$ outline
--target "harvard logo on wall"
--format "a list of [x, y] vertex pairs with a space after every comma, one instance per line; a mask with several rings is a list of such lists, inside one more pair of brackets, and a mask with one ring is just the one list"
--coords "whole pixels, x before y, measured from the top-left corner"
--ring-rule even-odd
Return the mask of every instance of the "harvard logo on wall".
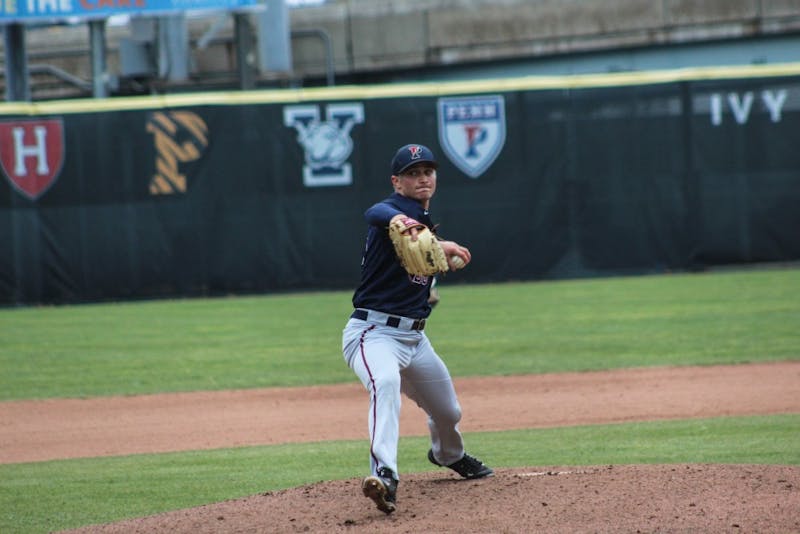
[[36, 200], [52, 186], [59, 176], [64, 161], [64, 129], [61, 119], [47, 119], [45, 120], [17, 121], [0, 121], [0, 164], [7, 179], [17, 191], [32, 200]]

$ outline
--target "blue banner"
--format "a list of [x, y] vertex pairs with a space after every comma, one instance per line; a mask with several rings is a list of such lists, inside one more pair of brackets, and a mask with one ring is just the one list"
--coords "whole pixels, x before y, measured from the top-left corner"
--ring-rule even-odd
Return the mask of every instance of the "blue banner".
[[155, 15], [169, 13], [175, 13], [192, 10], [231, 10], [256, 6], [259, 0], [0, 0], [0, 25], [15, 22], [43, 22], [68, 19], [92, 19], [105, 18], [115, 15]]

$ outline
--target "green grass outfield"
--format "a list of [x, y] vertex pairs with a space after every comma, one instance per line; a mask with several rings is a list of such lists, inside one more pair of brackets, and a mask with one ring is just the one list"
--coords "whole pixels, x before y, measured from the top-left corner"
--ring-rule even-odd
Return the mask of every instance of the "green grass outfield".
[[[717, 364], [800, 359], [800, 269], [772, 269], [755, 271], [466, 286], [441, 285], [442, 300], [426, 330], [454, 376], [503, 375], [647, 366]], [[350, 291], [255, 297], [11, 309], [0, 309], [0, 399], [7, 400], [355, 382], [340, 353], [340, 333], [350, 309]], [[0, 533], [43, 532], [144, 515], [328, 479], [352, 478], [364, 473], [364, 441], [349, 441], [0, 465]], [[496, 467], [686, 462], [800, 464], [800, 414], [764, 417], [740, 417], [469, 434], [470, 449]], [[424, 438], [404, 438], [399, 459], [405, 472], [428, 470]]]

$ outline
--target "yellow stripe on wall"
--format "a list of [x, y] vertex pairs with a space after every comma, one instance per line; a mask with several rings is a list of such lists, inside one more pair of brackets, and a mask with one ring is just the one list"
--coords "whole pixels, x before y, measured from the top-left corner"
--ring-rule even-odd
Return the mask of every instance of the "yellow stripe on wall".
[[685, 68], [679, 69], [613, 73], [545, 76], [537, 75], [509, 78], [461, 81], [407, 83], [309, 88], [187, 93], [98, 99], [91, 98], [34, 102], [12, 102], [0, 104], [0, 115], [47, 115], [187, 107], [256, 104], [291, 103], [333, 100], [361, 100], [404, 97], [420, 97], [477, 93], [589, 88], [657, 84], [689, 81], [800, 76], [800, 63]]

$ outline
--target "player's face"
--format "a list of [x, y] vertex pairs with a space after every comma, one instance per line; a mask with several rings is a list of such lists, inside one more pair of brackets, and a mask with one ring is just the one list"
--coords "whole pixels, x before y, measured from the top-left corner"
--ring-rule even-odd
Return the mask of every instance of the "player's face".
[[434, 167], [426, 163], [422, 163], [411, 167], [398, 176], [393, 176], [392, 179], [396, 192], [408, 198], [417, 200], [426, 205], [429, 200], [433, 197], [436, 189], [437, 173]]

